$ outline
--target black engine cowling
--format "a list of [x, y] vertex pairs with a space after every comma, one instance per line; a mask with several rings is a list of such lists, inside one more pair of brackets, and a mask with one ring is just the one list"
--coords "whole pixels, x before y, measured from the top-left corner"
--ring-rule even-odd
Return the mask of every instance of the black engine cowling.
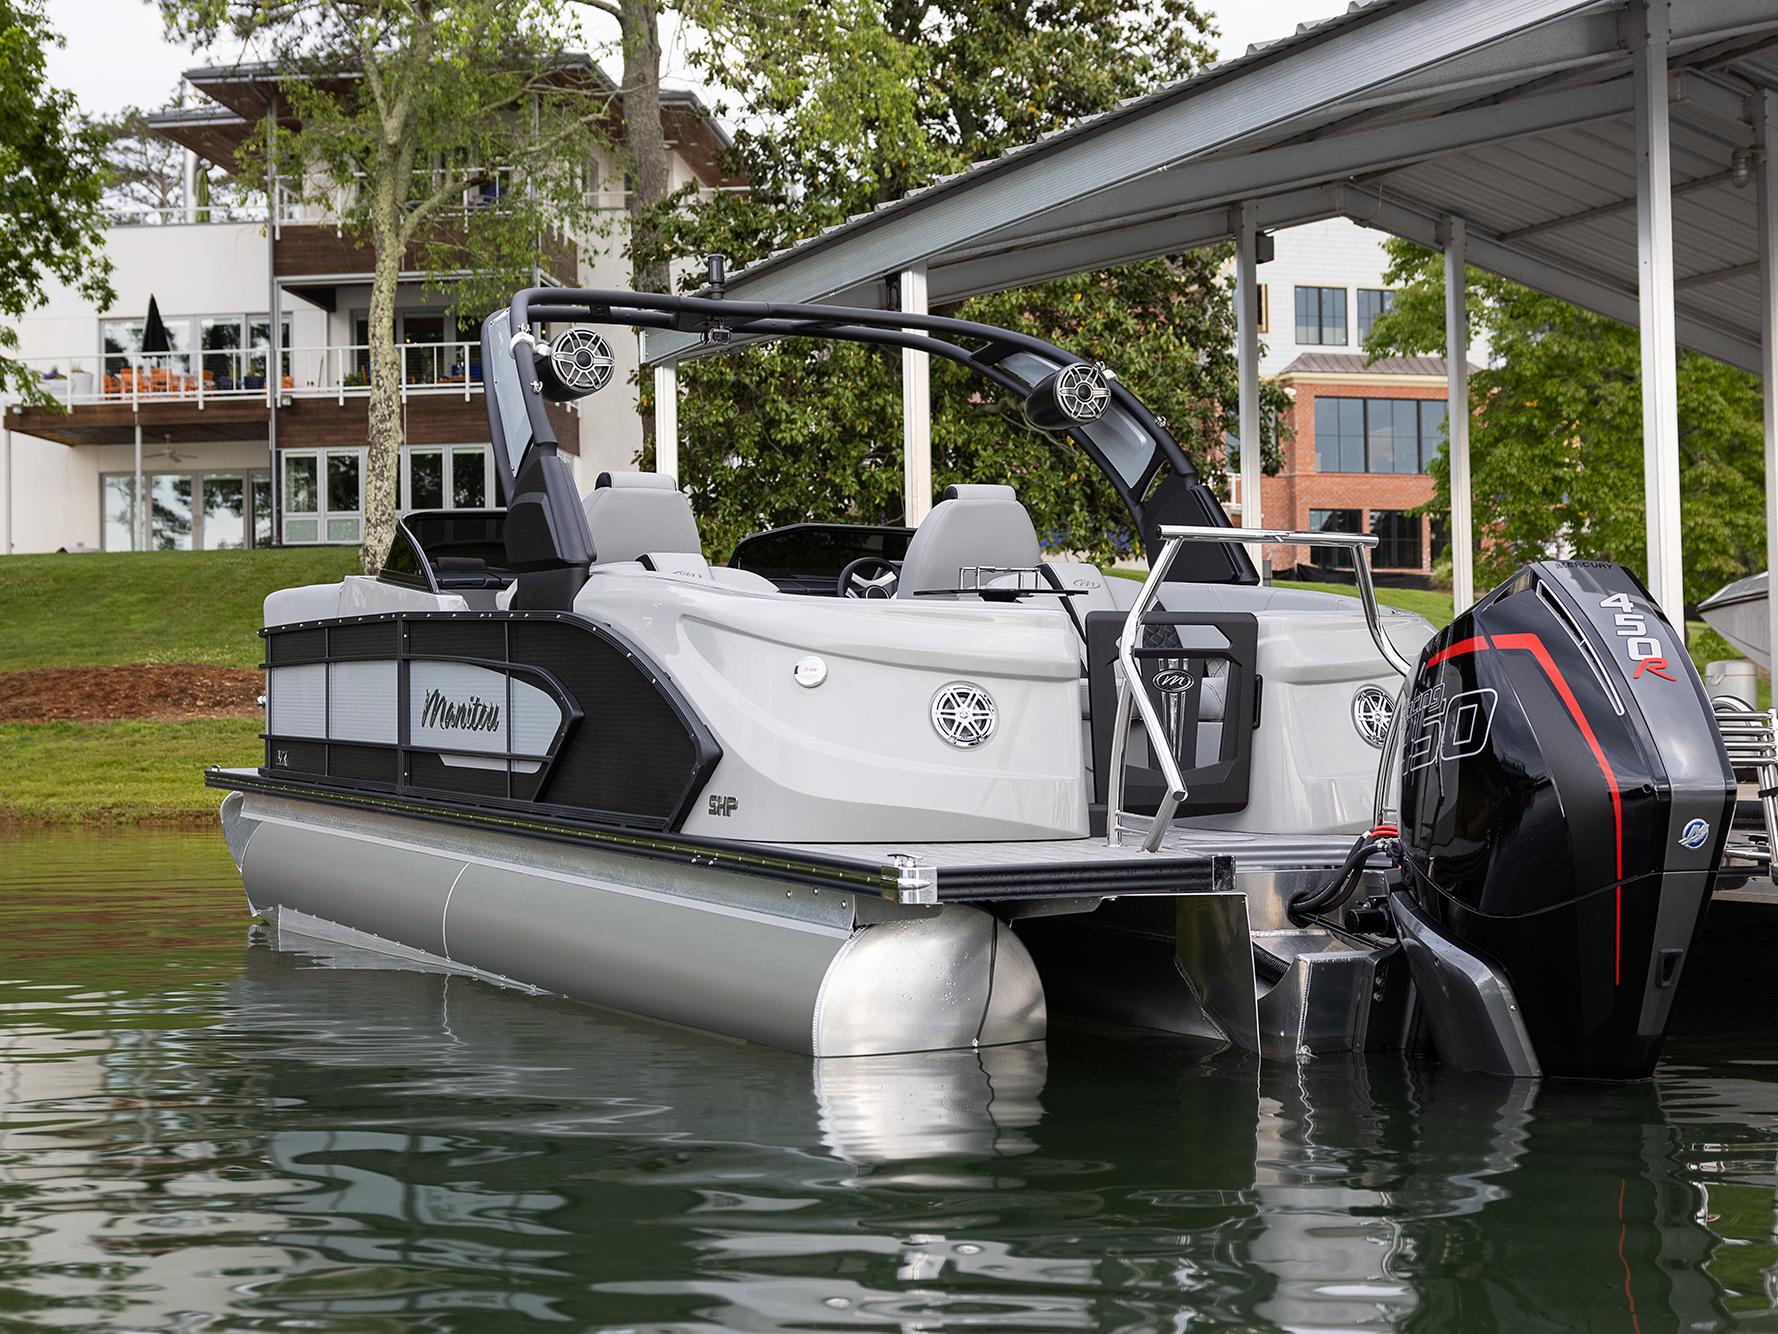
[[[1732, 810], [1736, 786], [1705, 692], [1677, 633], [1633, 575], [1612, 563], [1573, 561], [1536, 563], [1495, 589], [1425, 646], [1405, 701], [1400, 735], [1403, 902], [1396, 904], [1410, 958], [1429, 1010], [1464, 986], [1450, 970], [1466, 971], [1493, 995], [1492, 1019], [1523, 1027], [1543, 1074], [1621, 1079], [1645, 1077], [1657, 1059], [1684, 963], [1706, 908]], [[1458, 1063], [1488, 1066], [1489, 1058], [1464, 1059], [1480, 1021], [1473, 996], [1429, 1017], [1441, 1055]], [[1477, 961], [1507, 981], [1506, 990], [1489, 983]]]

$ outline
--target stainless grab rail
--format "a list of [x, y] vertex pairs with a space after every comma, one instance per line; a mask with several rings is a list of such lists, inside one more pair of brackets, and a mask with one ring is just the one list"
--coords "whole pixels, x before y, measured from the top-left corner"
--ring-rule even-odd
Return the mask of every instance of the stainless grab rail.
[[1732, 696], [1717, 696], [1712, 701], [1715, 720], [1733, 769], [1752, 778], [1756, 784], [1765, 825], [1768, 874], [1778, 883], [1778, 712], [1755, 710]]
[[1119, 645], [1118, 704], [1107, 778], [1107, 842], [1120, 847], [1126, 820], [1121, 808], [1132, 708], [1141, 713], [1150, 749], [1159, 762], [1167, 789], [1143, 839], [1144, 851], [1157, 852], [1177, 809], [1189, 795], [1176, 759], [1166, 742], [1161, 720], [1140, 681], [1135, 655], [1143, 617], [1150, 611], [1180, 550], [1186, 542], [1225, 542], [1346, 547], [1351, 550], [1367, 626], [1380, 653], [1394, 671], [1406, 678], [1412, 667], [1384, 634], [1370, 569], [1361, 551], [1377, 546], [1376, 535], [1237, 528], [1231, 527], [1162, 525], [1156, 534], [1165, 542], [1127, 616]]

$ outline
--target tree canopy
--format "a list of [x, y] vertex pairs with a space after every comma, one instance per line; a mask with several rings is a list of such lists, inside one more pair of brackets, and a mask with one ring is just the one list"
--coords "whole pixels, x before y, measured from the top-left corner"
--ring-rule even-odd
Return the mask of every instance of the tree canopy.
[[[1492, 364], [1471, 376], [1471, 448], [1478, 584], [1496, 583], [1525, 562], [1563, 553], [1614, 561], [1645, 573], [1646, 547], [1639, 338], [1635, 330], [1478, 269], [1468, 271], [1470, 334], [1486, 336]], [[1696, 601], [1728, 581], [1764, 567], [1762, 395], [1756, 378], [1713, 359], [1681, 351], [1678, 370], [1685, 597]], [[1442, 256], [1406, 241], [1390, 240], [1388, 283], [1399, 288], [1394, 307], [1374, 324], [1365, 346], [1369, 356], [1444, 352], [1444, 281]], [[1432, 467], [1441, 507], [1449, 505], [1449, 468], [1443, 453]]]
[[[1185, 76], [1209, 56], [1210, 21], [1193, 0], [1130, 7], [1107, 0], [1065, 4], [1041, 0], [923, 3], [918, 0], [704, 0], [697, 17], [712, 37], [697, 53], [709, 82], [735, 91], [738, 132], [734, 167], [751, 187], [692, 207], [682, 198], [667, 201], [674, 216], [658, 230], [680, 258], [716, 250], [744, 262], [1163, 82]], [[682, 471], [697, 500], [706, 544], [719, 554], [757, 528], [808, 519], [899, 522], [902, 514], [899, 354], [857, 345], [791, 342], [700, 361], [682, 372], [689, 391], [680, 414]], [[1201, 250], [973, 300], [947, 313], [1021, 329], [1105, 363], [1161, 416], [1207, 476], [1219, 477], [1236, 395], [1232, 307], [1224, 250]], [[1016, 485], [1048, 546], [1106, 557], [1136, 549], [1127, 513], [1086, 455], [1028, 427], [1014, 405], [961, 368], [941, 361], [933, 367], [933, 483], [1006, 479]], [[1269, 421], [1284, 401], [1269, 387]]]
[[49, 282], [66, 284], [99, 309], [107, 307], [114, 298], [103, 242], [106, 134], [80, 117], [73, 94], [48, 84], [46, 50], [63, 42], [48, 23], [41, 0], [0, 0], [0, 179], [6, 182], [6, 205], [0, 212], [0, 387], [30, 403], [48, 402], [33, 371], [11, 354], [20, 346], [15, 322], [40, 303]]
[[366, 243], [374, 255], [368, 318], [369, 450], [364, 481], [362, 564], [373, 573], [389, 548], [398, 502], [402, 358], [395, 340], [395, 300], [402, 272], [417, 258], [429, 290], [446, 295], [459, 318], [474, 319], [534, 281], [546, 237], [591, 232], [584, 173], [596, 145], [605, 143], [611, 97], [602, 82], [561, 58], [568, 45], [562, 0], [332, 0], [326, 5], [267, 4], [260, 0], [160, 0], [170, 29], [205, 45], [225, 34], [256, 45], [279, 71], [283, 122], [266, 119], [240, 157], [246, 173], [262, 179], [269, 168], [292, 195], [316, 204]]

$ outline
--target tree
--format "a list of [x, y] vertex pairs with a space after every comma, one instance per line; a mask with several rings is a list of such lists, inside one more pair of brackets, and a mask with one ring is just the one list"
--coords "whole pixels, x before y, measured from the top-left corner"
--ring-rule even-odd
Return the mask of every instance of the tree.
[[670, 157], [661, 116], [661, 50], [658, 0], [575, 0], [618, 20], [621, 35], [622, 67], [620, 81], [623, 121], [623, 145], [628, 165], [627, 204], [633, 289], [663, 293], [670, 289], [669, 258], [661, 237], [661, 218], [670, 194]]
[[16, 322], [42, 301], [47, 283], [64, 283], [100, 309], [115, 299], [103, 242], [104, 133], [81, 119], [72, 93], [49, 86], [45, 51], [63, 39], [49, 27], [41, 0], [0, 0], [0, 180], [6, 181], [6, 205], [0, 209], [0, 388], [35, 406], [53, 404], [34, 372], [14, 356], [19, 346]]
[[281, 95], [299, 129], [266, 121], [241, 155], [248, 174], [274, 165], [282, 182], [335, 210], [374, 253], [369, 323], [369, 451], [365, 478], [362, 564], [367, 573], [377, 570], [393, 535], [402, 431], [400, 353], [393, 330], [399, 275], [418, 259], [430, 289], [450, 291], [460, 317], [477, 315], [531, 283], [545, 234], [581, 234], [588, 222], [582, 173], [610, 115], [609, 98], [597, 84], [569, 69], [560, 56], [567, 46], [560, 0], [329, 0], [324, 4], [268, 4], [261, 0], [160, 0], [171, 29], [206, 44], [225, 34], [256, 44], [282, 73]]
[[[185, 207], [184, 149], [150, 127], [146, 110], [129, 106], [116, 115], [95, 122], [105, 135], [106, 206], [120, 213], [146, 214], [154, 220], [167, 221]], [[192, 202], [201, 221], [207, 220], [207, 209], [228, 209], [249, 190], [215, 165], [198, 160], [193, 179], [195, 197]], [[180, 98], [169, 101], [167, 107], [182, 105]]]
[[[745, 262], [1167, 80], [1185, 76], [1209, 55], [1207, 19], [1191, 0], [1128, 9], [1112, 0], [997, 0], [984, 4], [911, 0], [705, 0], [698, 13], [712, 38], [698, 50], [708, 81], [735, 90], [741, 124], [732, 170], [750, 180], [749, 192], [675, 210], [663, 225], [677, 254], [720, 251]], [[681, 410], [682, 466], [697, 498], [706, 544], [719, 554], [758, 527], [813, 518], [882, 523], [902, 520], [899, 354], [853, 345], [784, 343], [697, 362], [683, 372], [690, 391]], [[1106, 363], [1161, 415], [1206, 475], [1219, 476], [1235, 395], [1232, 308], [1224, 249], [1190, 252], [966, 302], [949, 313], [1021, 329]], [[1026, 426], [1017, 406], [968, 373], [942, 360], [933, 366], [934, 483], [1003, 477], [1015, 483], [1049, 545], [1105, 557], [1134, 551], [1127, 512], [1084, 454]], [[1274, 424], [1284, 399], [1269, 385], [1267, 419]], [[1270, 471], [1279, 466], [1276, 440], [1266, 441]]]
[[[1487, 337], [1492, 364], [1471, 377], [1472, 482], [1480, 582], [1495, 583], [1526, 562], [1565, 552], [1646, 570], [1639, 338], [1633, 329], [1474, 268], [1468, 277], [1470, 333]], [[1686, 597], [1694, 600], [1764, 564], [1762, 403], [1758, 382], [1752, 376], [1706, 357], [1682, 352], [1678, 366], [1682, 537], [1686, 561]], [[1390, 240], [1387, 282], [1399, 289], [1393, 309], [1374, 324], [1365, 346], [1369, 356], [1444, 352], [1443, 257], [1405, 241]], [[1440, 507], [1449, 505], [1449, 471], [1443, 453], [1432, 467]]]

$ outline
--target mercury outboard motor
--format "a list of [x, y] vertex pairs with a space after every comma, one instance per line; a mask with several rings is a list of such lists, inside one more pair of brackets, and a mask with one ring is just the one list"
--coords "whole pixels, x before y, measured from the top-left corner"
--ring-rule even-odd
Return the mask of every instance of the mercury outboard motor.
[[1455, 1065], [1506, 1074], [1635, 1079], [1652, 1073], [1680, 978], [1709, 899], [1735, 799], [1735, 781], [1706, 696], [1683, 643], [1636, 577], [1613, 563], [1570, 561], [1534, 563], [1494, 590], [1425, 646], [1404, 702], [1400, 726], [1402, 883], [1390, 902], [1438, 1054]]

